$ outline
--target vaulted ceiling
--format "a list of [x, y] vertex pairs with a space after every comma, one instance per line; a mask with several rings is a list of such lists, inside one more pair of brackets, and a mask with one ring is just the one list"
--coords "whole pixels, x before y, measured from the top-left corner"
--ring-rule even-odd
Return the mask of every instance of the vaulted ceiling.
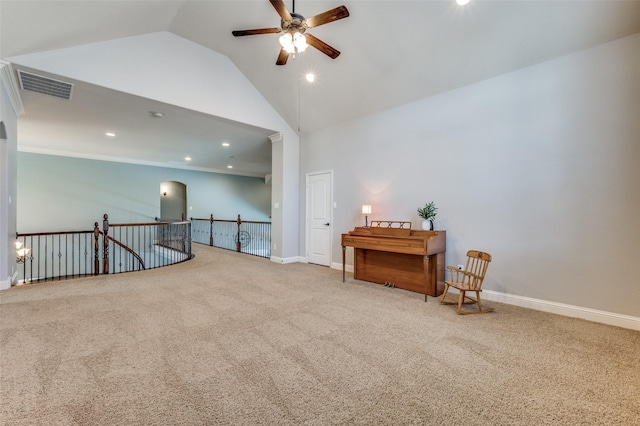
[[[203, 1], [199, 0], [138, 1], [0, 0], [0, 58], [5, 59], [17, 56], [160, 31], [167, 31], [227, 56], [293, 129], [309, 132], [368, 115], [561, 56], [576, 51], [640, 32], [640, 0], [605, 1], [523, 0], [504, 1], [474, 0], [464, 7], [457, 5], [454, 0], [338, 1], [297, 0], [294, 11], [308, 17], [345, 4], [351, 13], [348, 18], [312, 29], [311, 33], [340, 51], [342, 55], [333, 60], [312, 47], [284, 66], [275, 65], [279, 49], [277, 33], [236, 38], [231, 35], [232, 30], [280, 26], [280, 18], [268, 0]], [[236, 173], [258, 176], [269, 171], [270, 159], [266, 137], [270, 131], [231, 122], [143, 99], [134, 99], [127, 94], [76, 82], [77, 88], [65, 117], [59, 109], [47, 107], [41, 96], [23, 92], [27, 120], [21, 120], [19, 132], [34, 140], [50, 131], [51, 122], [63, 126], [67, 141], [58, 150], [90, 157], [90, 146], [71, 118], [80, 111], [98, 107], [102, 115], [114, 114], [113, 121], [124, 121], [122, 106], [139, 103], [150, 111], [165, 108], [180, 117], [161, 135], [169, 140], [181, 140], [201, 127], [219, 126], [219, 135], [226, 139], [242, 141], [248, 148], [234, 153], [212, 149], [196, 154], [199, 164], [181, 164], [185, 149], [170, 153], [171, 147], [152, 158], [146, 141], [162, 136], [148, 134], [144, 123], [124, 122], [138, 137], [131, 141], [127, 155], [132, 161], [215, 170], [223, 170], [230, 154], [238, 160]], [[311, 85], [302, 77], [309, 72], [316, 74], [316, 81]], [[204, 136], [193, 135], [193, 151]], [[30, 150], [21, 140], [19, 134], [19, 149]], [[292, 1], [285, 0], [286, 7], [293, 11]], [[84, 126], [99, 125], [88, 120]]]

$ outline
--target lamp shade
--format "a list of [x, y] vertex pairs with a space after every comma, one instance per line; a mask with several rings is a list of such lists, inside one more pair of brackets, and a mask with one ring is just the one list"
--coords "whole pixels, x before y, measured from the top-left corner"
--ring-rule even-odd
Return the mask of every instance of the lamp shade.
[[362, 205], [362, 214], [371, 214], [371, 205]]

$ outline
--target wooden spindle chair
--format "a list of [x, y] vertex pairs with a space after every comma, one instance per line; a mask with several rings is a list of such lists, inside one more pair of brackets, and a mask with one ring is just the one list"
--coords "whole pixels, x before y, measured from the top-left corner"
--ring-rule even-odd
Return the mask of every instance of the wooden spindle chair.
[[[480, 296], [483, 282], [488, 265], [492, 258], [490, 254], [484, 252], [473, 250], [467, 251], [467, 262], [464, 271], [454, 266], [447, 266], [450, 274], [450, 280], [445, 280], [445, 289], [439, 304], [448, 304], [457, 305], [457, 314], [472, 314], [487, 313], [493, 311], [493, 308], [487, 308], [483, 309]], [[460, 292], [456, 301], [454, 297], [447, 298], [449, 287], [457, 289]], [[479, 311], [462, 310], [463, 304], [476, 304]], [[475, 292], [475, 299], [466, 295], [466, 292]]]

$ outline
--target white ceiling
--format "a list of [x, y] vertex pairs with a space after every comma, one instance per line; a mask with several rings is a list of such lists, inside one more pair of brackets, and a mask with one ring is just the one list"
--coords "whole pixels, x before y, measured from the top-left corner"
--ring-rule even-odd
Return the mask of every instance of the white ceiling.
[[[261, 177], [271, 173], [271, 143], [268, 137], [275, 131], [263, 129], [106, 88], [64, 77], [64, 82], [73, 83], [71, 101], [30, 91], [20, 90], [26, 113], [19, 118], [19, 147], [21, 151], [73, 156], [97, 159]], [[19, 70], [47, 77], [56, 78], [50, 74], [20, 66]], [[151, 112], [160, 112], [164, 117], [155, 117]], [[115, 137], [106, 136], [107, 131], [115, 133]]]
[[[311, 48], [284, 66], [275, 66], [279, 48], [276, 34], [234, 38], [231, 30], [279, 26], [279, 17], [267, 0], [205, 1], [201, 0], [153, 1], [0, 0], [0, 59], [14, 56], [166, 30], [228, 56], [293, 129], [309, 132], [391, 108], [625, 36], [640, 32], [640, 0], [549, 0], [473, 1], [463, 8], [453, 0], [339, 1], [297, 0], [295, 11], [307, 17], [344, 4], [352, 16], [308, 31], [343, 53], [334, 60]], [[74, 96], [69, 102], [32, 93], [22, 92], [26, 112], [19, 122], [19, 149], [28, 151], [38, 140], [48, 139], [57, 151], [88, 157], [121, 159], [120, 151], [132, 162], [225, 171], [230, 159], [235, 161], [233, 173], [259, 176], [270, 172], [270, 130], [259, 129], [75, 81]], [[128, 111], [132, 108], [169, 111], [162, 120], [144, 116], [134, 120]], [[119, 135], [107, 142], [94, 134], [104, 134], [105, 123], [117, 123]], [[301, 77], [307, 72], [315, 72], [317, 81], [310, 85]], [[231, 150], [220, 148], [222, 140], [237, 141]], [[191, 164], [180, 164], [187, 155], [194, 159]], [[291, 0], [284, 1], [291, 11]]]

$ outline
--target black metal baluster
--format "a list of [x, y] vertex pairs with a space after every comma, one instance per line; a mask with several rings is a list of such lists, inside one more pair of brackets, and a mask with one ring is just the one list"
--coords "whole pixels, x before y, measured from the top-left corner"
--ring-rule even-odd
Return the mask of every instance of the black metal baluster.
[[94, 231], [94, 261], [93, 274], [95, 275], [99, 275], [100, 271], [99, 248], [99, 238], [100, 230], [99, 232], [98, 222], [95, 222]]
[[68, 247], [68, 234], [65, 233], [65, 253], [64, 257], [65, 267], [65, 279], [68, 279]]
[[[71, 234], [71, 274], [72, 278], [75, 277], [75, 247], [74, 234]], [[81, 235], [77, 233], [78, 237]]]
[[[84, 275], [88, 275], [87, 267], [89, 263], [87, 257], [88, 252], [89, 242], [87, 242], [87, 234], [83, 234], [84, 236], [84, 242], [82, 245], [84, 248]], [[81, 259], [81, 255], [79, 252], [79, 263], [82, 264]], [[82, 267], [80, 267], [78, 272], [82, 273]]]
[[[126, 264], [126, 260], [123, 265], [123, 260], [124, 250], [120, 249], [120, 272], [123, 272], [123, 266], [124, 268], [124, 272], [128, 272], [128, 268]], [[125, 236], [125, 245], [129, 247], [128, 236], [128, 232], [129, 228], [128, 226], [124, 228]], [[122, 228], [120, 228], [120, 234], [122, 234]], [[119, 241], [122, 241], [121, 237]]]
[[[38, 255], [36, 269], [37, 269], [36, 273], [38, 274], [38, 278], [36, 280], [38, 281], [40, 277], [40, 235], [38, 235]], [[33, 263], [31, 263], [31, 278], [33, 281]], [[33, 251], [33, 250], [34, 249], [30, 250]]]
[[44, 279], [46, 282], [47, 277], [48, 263], [48, 240], [46, 234], [44, 237], [44, 246], [45, 244], [44, 251]]
[[[167, 225], [164, 225], [162, 229], [163, 229], [162, 235], [163, 235], [162, 245], [162, 249], [161, 266], [164, 266], [168, 257], [167, 248], [167, 234], [171, 232]], [[170, 240], [170, 236], [169, 234], [169, 238]]]
[[[24, 263], [23, 261], [23, 282], [27, 282], [26, 273], [26, 269], [27, 263], [26, 258]], [[26, 247], [26, 239], [27, 238], [23, 237], [23, 247]], [[31, 250], [30, 256], [31, 260], [33, 255], [33, 250]], [[32, 266], [32, 259], [30, 262]], [[32, 248], [32, 244], [30, 247]]]
[[[56, 236], [58, 240], [58, 255], [57, 253], [58, 261], [58, 267], [57, 276], [60, 281], [61, 277], [62, 268], [61, 263], [62, 259], [61, 244], [62, 236], [60, 235], [54, 236], [56, 235], [52, 236], [55, 241]], [[52, 269], [53, 270], [52, 274], [52, 278], [56, 277], [55, 265]]]
[[[139, 227], [138, 230], [138, 242], [137, 247], [141, 247], [140, 243], [141, 241], [141, 233], [144, 229], [144, 227]], [[141, 268], [140, 262], [138, 262], [138, 270], [142, 269]], [[136, 248], [136, 252], [140, 252], [143, 250], [137, 249]]]
[[161, 227], [162, 231], [161, 249], [162, 249], [159, 265], [160, 266], [164, 266], [165, 263], [167, 258], [167, 233], [168, 229], [166, 225], [165, 225]]
[[154, 225], [150, 233], [150, 238], [151, 240], [149, 244], [150, 248], [153, 258], [153, 267], [156, 268], [158, 264], [159, 260], [158, 256], [159, 250], [158, 251], [159, 233], [159, 229], [158, 225]]

